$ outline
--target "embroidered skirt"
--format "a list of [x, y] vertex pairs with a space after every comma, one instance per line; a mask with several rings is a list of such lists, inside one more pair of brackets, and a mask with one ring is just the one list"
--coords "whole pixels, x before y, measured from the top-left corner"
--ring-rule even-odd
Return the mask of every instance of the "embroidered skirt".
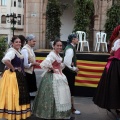
[[42, 80], [38, 89], [38, 92], [34, 101], [32, 111], [34, 115], [40, 118], [49, 119], [63, 119], [70, 116], [71, 112], [71, 106], [69, 107], [70, 109], [65, 111], [58, 111], [56, 105], [54, 93], [53, 86], [53, 73], [49, 73], [51, 72], [47, 73], [46, 73], [42, 79]]
[[[25, 119], [31, 115], [30, 104], [28, 96], [29, 94], [25, 85], [25, 84], [22, 83], [24, 82], [20, 82], [21, 78], [22, 78], [21, 74], [20, 74], [17, 72], [11, 72], [8, 70], [6, 70], [3, 75], [1, 79], [0, 80], [0, 118], [5, 118], [9, 120], [14, 120], [14, 119], [18, 120]], [[25, 95], [22, 95], [23, 91]], [[18, 82], [19, 82], [19, 86], [18, 87]], [[25, 86], [21, 86], [21, 84], [23, 85]], [[22, 90], [25, 89], [25, 91]], [[19, 77], [18, 79], [16, 78]], [[21, 98], [20, 96], [21, 93]], [[19, 81], [18, 80], [19, 78]]]

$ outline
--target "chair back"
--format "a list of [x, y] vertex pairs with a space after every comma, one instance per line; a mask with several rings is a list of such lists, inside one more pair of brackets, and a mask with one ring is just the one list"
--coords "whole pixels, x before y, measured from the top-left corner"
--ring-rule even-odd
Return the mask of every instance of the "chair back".
[[96, 35], [96, 42], [98, 42], [102, 43], [106, 42], [106, 33], [102, 32], [97, 32]]
[[86, 41], [86, 33], [83, 31], [77, 31], [76, 33], [79, 41]]

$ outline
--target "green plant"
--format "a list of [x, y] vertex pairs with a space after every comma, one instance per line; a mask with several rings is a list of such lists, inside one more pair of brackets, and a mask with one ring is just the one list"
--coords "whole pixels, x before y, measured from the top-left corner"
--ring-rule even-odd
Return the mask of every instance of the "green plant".
[[2, 58], [3, 57], [5, 52], [7, 48], [6, 36], [5, 38], [5, 36], [1, 36], [0, 39], [0, 58]]
[[60, 8], [60, 3], [56, 0], [48, 0], [48, 2], [46, 14], [46, 41], [47, 45], [46, 43], [47, 46], [46, 46], [48, 49], [49, 42], [55, 39], [56, 35], [58, 37], [60, 37], [60, 30], [61, 24], [60, 17], [62, 14]]
[[91, 19], [90, 18], [94, 10], [94, 6], [92, 0], [74, 0], [75, 15], [74, 19], [75, 23], [73, 32], [79, 31], [83, 31], [88, 32], [89, 31], [89, 27]]
[[116, 4], [114, 5], [109, 9], [108, 9], [107, 14], [107, 18], [104, 28], [105, 26], [105, 31], [107, 34], [107, 40], [109, 40], [113, 30], [117, 25], [120, 25], [120, 4]]
[[50, 41], [53, 41], [56, 37], [60, 37], [60, 32], [61, 24], [62, 24], [60, 20], [60, 18], [63, 12], [68, 6], [67, 4], [62, 4], [57, 0], [48, 0], [47, 8], [46, 13], [46, 48], [50, 47], [49, 46]]

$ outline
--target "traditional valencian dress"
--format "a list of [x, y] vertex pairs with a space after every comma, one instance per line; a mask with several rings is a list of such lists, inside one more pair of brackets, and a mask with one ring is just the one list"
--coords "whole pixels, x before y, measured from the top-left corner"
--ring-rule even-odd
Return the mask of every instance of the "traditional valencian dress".
[[[69, 88], [68, 83], [66, 77], [62, 72], [62, 70], [64, 65], [60, 62], [62, 62], [62, 58], [53, 51], [51, 51], [45, 60], [40, 64], [41, 68], [45, 69], [45, 71], [43, 74], [42, 80], [38, 89], [38, 92], [36, 96], [35, 101], [34, 101], [32, 110], [33, 114], [40, 118], [49, 119], [63, 119], [70, 116], [71, 112], [71, 97]], [[51, 68], [52, 68], [57, 72], [52, 72], [48, 70]]]
[[15, 70], [15, 72], [10, 71], [10, 69], [5, 70], [5, 71], [1, 79], [0, 80], [0, 118], [5, 118], [9, 120], [18, 120], [25, 119], [30, 116], [31, 112], [30, 107], [30, 103], [29, 94], [26, 81], [24, 77], [23, 62], [23, 56], [17, 51], [13, 48], [9, 48], [7, 52], [3, 59], [2, 58], [3, 64], [5, 60], [10, 60], [12, 65], [14, 66]]
[[120, 109], [120, 39], [119, 39], [114, 42], [114, 45], [112, 49], [114, 51], [114, 55], [109, 57], [101, 78], [97, 88], [96, 94], [93, 99], [94, 103], [100, 107], [103, 108], [110, 110], [108, 109]]

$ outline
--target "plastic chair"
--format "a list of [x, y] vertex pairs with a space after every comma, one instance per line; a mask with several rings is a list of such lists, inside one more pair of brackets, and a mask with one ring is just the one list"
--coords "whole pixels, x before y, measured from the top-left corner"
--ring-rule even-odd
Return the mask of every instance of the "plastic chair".
[[96, 35], [96, 43], [94, 51], [97, 51], [97, 53], [100, 49], [100, 45], [105, 45], [103, 46], [102, 47], [102, 51], [104, 51], [104, 46], [106, 48], [106, 52], [108, 52], [107, 44], [106, 39], [106, 33], [102, 32], [97, 32]]
[[86, 39], [86, 33], [83, 31], [78, 31], [76, 32], [79, 42], [78, 40], [77, 51], [78, 51], [80, 45], [80, 51], [83, 51], [83, 49], [86, 45], [88, 49], [88, 53], [89, 51], [89, 44], [87, 40]]

